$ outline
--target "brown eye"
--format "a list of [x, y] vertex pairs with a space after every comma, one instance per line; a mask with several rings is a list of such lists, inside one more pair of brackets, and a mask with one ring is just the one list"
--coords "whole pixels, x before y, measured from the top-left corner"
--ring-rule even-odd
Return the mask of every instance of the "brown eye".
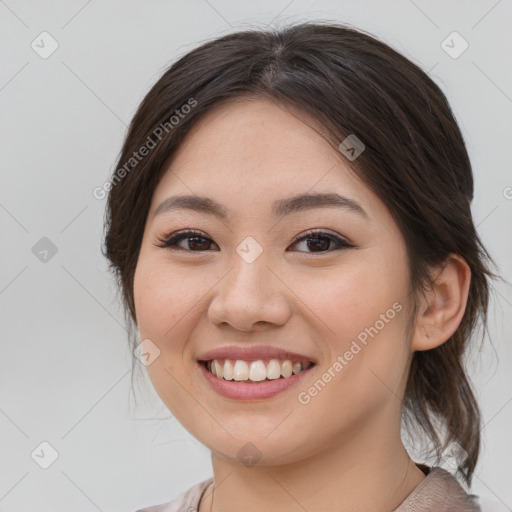
[[[156, 244], [158, 247], [189, 251], [193, 252], [206, 251], [210, 248], [213, 241], [201, 232], [193, 230], [189, 230], [171, 234], [171, 235], [159, 240], [160, 244]], [[185, 240], [186, 246], [178, 245]]]
[[[304, 251], [314, 253], [331, 252], [334, 250], [349, 248], [354, 246], [343, 239], [335, 235], [323, 231], [315, 230], [310, 230], [295, 241], [292, 245], [296, 245], [302, 242], [306, 242], [306, 247], [310, 251]], [[330, 247], [334, 244], [334, 248]]]

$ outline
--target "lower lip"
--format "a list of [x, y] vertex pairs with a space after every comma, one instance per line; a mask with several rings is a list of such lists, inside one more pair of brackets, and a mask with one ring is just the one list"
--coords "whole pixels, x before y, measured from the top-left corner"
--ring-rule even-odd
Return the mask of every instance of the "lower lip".
[[207, 381], [217, 393], [227, 398], [239, 400], [254, 400], [271, 398], [297, 384], [314, 366], [309, 367], [309, 368], [287, 378], [281, 378], [268, 381], [264, 381], [253, 383], [246, 383], [238, 381], [229, 381], [217, 377], [207, 370], [204, 363], [199, 363], [200, 368]]

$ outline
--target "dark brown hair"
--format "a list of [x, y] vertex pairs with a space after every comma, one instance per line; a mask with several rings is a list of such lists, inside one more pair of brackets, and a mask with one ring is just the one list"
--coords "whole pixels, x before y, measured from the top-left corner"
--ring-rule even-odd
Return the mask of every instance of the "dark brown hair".
[[105, 220], [105, 254], [117, 279], [130, 329], [132, 350], [138, 342], [133, 336], [136, 319], [133, 294], [133, 281], [146, 219], [153, 193], [171, 157], [186, 135], [203, 115], [223, 102], [245, 97], [264, 98], [303, 113], [327, 130], [335, 147], [352, 133], [365, 144], [365, 151], [355, 160], [347, 163], [384, 202], [398, 225], [406, 243], [411, 279], [411, 291], [422, 291], [431, 284], [428, 268], [441, 264], [451, 252], [463, 257], [471, 269], [471, 280], [467, 305], [461, 324], [451, 338], [437, 348], [413, 353], [403, 405], [403, 417], [410, 425], [412, 420], [431, 441], [439, 458], [450, 442], [456, 442], [468, 453], [457, 462], [464, 478], [469, 485], [479, 454], [481, 417], [463, 362], [465, 348], [480, 319], [485, 330], [491, 272], [486, 264], [492, 261], [479, 239], [472, 219], [470, 204], [473, 198], [473, 175], [463, 137], [443, 92], [419, 67], [384, 43], [364, 32], [341, 24], [316, 22], [299, 24], [275, 30], [252, 30], [233, 33], [208, 42], [189, 52], [168, 68], [142, 101], [131, 123], [111, 181], [106, 188], [109, 192]]

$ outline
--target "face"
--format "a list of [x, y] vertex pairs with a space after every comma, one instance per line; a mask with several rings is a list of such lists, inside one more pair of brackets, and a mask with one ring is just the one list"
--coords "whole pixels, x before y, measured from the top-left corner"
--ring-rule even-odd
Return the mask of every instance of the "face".
[[[134, 295], [140, 340], [150, 339], [160, 353], [146, 368], [158, 395], [186, 429], [217, 455], [238, 461], [250, 442], [256, 447], [260, 463], [277, 464], [292, 463], [367, 433], [396, 428], [411, 349], [406, 334], [409, 305], [409, 278], [405, 245], [399, 229], [382, 201], [348, 169], [345, 156], [333, 149], [305, 118], [263, 100], [243, 100], [218, 107], [199, 122], [181, 145], [153, 194], [135, 274]], [[202, 360], [207, 352], [220, 347], [250, 349], [262, 346], [292, 352], [315, 365], [291, 378], [283, 390], [271, 396], [256, 396], [251, 388], [245, 398], [220, 394], [210, 381], [219, 377], [207, 375]], [[186, 195], [210, 199], [208, 210], [177, 205], [159, 208], [168, 198]], [[306, 200], [282, 203], [302, 194], [336, 194], [342, 197], [337, 204]], [[244, 387], [268, 385], [232, 381], [228, 386], [235, 394]], [[224, 217], [211, 213], [213, 201]], [[171, 241], [168, 236], [179, 232], [183, 237]], [[250, 363], [260, 357], [243, 358]]]

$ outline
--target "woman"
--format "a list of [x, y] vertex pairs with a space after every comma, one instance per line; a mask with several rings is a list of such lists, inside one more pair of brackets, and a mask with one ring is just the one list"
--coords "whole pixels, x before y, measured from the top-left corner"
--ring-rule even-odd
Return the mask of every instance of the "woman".
[[397, 52], [364, 32], [340, 25], [305, 22], [276, 32], [255, 30], [231, 34], [201, 45], [171, 66], [145, 97], [132, 122], [110, 185], [106, 217], [105, 254], [118, 278], [132, 332], [136, 360], [142, 361], [159, 396], [184, 427], [212, 452], [213, 477], [195, 485], [173, 501], [143, 511], [363, 511], [480, 511], [477, 501], [446, 469], [413, 462], [403, 444], [400, 427], [405, 424], [415, 443], [427, 436], [440, 460], [450, 460], [465, 483], [470, 486], [479, 451], [480, 413], [461, 359], [479, 318], [485, 323], [491, 260], [476, 233], [469, 206], [473, 196], [472, 170], [463, 138], [443, 93], [423, 71]]

